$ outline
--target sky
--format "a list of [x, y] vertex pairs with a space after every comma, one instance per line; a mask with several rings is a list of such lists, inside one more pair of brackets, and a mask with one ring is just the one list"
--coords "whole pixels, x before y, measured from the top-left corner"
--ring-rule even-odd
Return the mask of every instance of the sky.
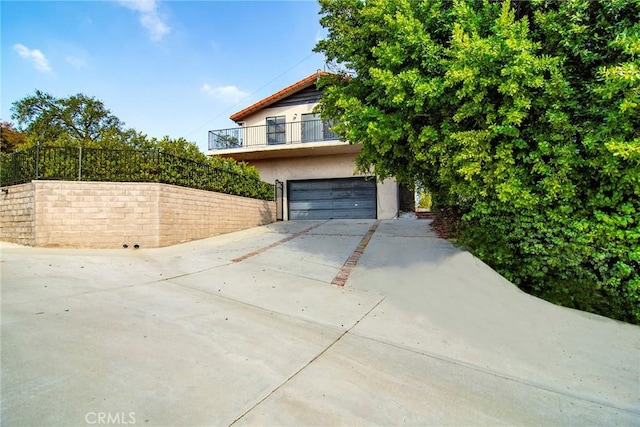
[[99, 100], [128, 127], [157, 138], [167, 135], [173, 138], [182, 137], [206, 150], [208, 130], [236, 127], [230, 115], [324, 68], [324, 56], [311, 50], [326, 33], [319, 23], [319, 4], [310, 0], [286, 1], [183, 1], [135, 0], [117, 1], [22, 1], [0, 0], [0, 120], [16, 122], [11, 118], [11, 104], [39, 90], [61, 98], [81, 93]]

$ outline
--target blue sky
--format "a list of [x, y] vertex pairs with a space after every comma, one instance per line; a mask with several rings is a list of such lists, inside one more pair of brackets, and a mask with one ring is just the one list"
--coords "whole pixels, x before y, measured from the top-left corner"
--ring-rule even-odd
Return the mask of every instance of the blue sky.
[[311, 52], [316, 43], [325, 33], [319, 23], [319, 4], [310, 0], [288, 1], [31, 1], [1, 1], [0, 5], [1, 89], [1, 120], [11, 121], [11, 104], [39, 89], [56, 97], [66, 97], [80, 92], [97, 98], [128, 126], [152, 136], [183, 137], [196, 143], [205, 151], [208, 130], [236, 126], [228, 117], [233, 113], [325, 67], [323, 55]]

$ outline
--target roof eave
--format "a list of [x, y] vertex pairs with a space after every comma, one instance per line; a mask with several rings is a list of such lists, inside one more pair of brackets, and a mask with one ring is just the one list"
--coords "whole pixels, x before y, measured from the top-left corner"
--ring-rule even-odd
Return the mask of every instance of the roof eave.
[[323, 75], [327, 75], [329, 73], [322, 71], [317, 71], [317, 72], [271, 95], [230, 116], [230, 119], [236, 122], [241, 121], [250, 115], [266, 107], [299, 91], [307, 88], [315, 84], [318, 78]]

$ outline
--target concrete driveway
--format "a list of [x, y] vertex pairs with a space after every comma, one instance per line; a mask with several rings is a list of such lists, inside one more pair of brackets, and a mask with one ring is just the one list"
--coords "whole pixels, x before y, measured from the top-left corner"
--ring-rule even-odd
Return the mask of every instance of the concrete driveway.
[[[163, 249], [89, 250], [28, 248], [2, 243], [1, 314], [1, 425], [165, 425], [170, 426], [249, 425], [640, 425], [640, 327], [548, 304], [523, 293], [473, 256], [434, 236], [425, 220], [285, 222]], [[330, 283], [347, 282], [343, 288]]]

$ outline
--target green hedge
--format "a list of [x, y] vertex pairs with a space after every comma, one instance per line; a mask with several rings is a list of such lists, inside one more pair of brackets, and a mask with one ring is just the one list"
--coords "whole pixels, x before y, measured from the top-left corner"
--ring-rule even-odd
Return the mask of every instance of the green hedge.
[[22, 151], [0, 155], [0, 180], [2, 186], [26, 182], [36, 179], [126, 182], [157, 182], [266, 200], [274, 200], [274, 185], [260, 181], [258, 173], [254, 168], [244, 164], [213, 158], [200, 162], [166, 153], [158, 149], [148, 150], [65, 147], [35, 146]]

